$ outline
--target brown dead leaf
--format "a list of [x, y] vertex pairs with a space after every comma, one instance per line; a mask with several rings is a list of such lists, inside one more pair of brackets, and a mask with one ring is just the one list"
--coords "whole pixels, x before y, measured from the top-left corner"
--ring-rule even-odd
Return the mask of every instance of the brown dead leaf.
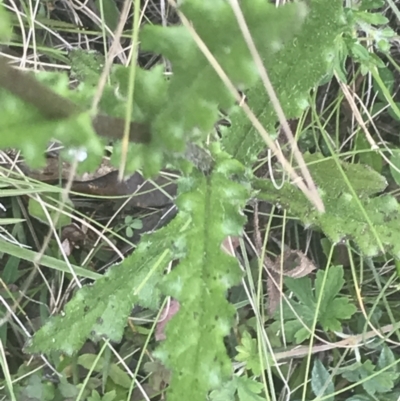
[[304, 253], [299, 250], [286, 250], [283, 254], [278, 257], [275, 262], [266, 257], [264, 264], [268, 275], [267, 283], [268, 303], [268, 315], [273, 316], [282, 299], [282, 293], [283, 277], [285, 276], [295, 278], [300, 278], [306, 276], [317, 268], [314, 264]]

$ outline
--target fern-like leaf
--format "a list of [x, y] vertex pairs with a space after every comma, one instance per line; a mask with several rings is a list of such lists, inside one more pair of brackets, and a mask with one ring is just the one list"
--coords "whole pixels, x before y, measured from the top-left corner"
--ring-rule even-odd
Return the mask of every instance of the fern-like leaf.
[[231, 373], [231, 364], [222, 339], [230, 332], [234, 308], [226, 299], [226, 291], [240, 280], [241, 273], [237, 261], [222, 251], [221, 244], [228, 237], [241, 235], [245, 219], [241, 211], [249, 195], [246, 184], [235, 182], [235, 177], [243, 176], [243, 166], [236, 161], [227, 159], [219, 162], [210, 176], [205, 177], [200, 173], [188, 179], [184, 191], [177, 200], [181, 215], [185, 215], [188, 222], [183, 239], [187, 252], [181, 262], [165, 279], [164, 288], [166, 293], [179, 301], [180, 310], [167, 325], [165, 342], [155, 353], [167, 367], [172, 368], [172, 379], [168, 398], [172, 401], [187, 399], [189, 393], [191, 401], [204, 400], [209, 390], [218, 388]]
[[[264, 57], [264, 64], [267, 69], [271, 81], [287, 119], [298, 118], [308, 105], [307, 99], [310, 90], [318, 84], [324, 76], [332, 72], [336, 53], [335, 46], [335, 40], [345, 29], [342, 0], [311, 0], [307, 2], [310, 10], [300, 31], [291, 42], [285, 45], [272, 57]], [[223, 142], [226, 151], [242, 162], [248, 164], [252, 164], [265, 146], [263, 141], [242, 110], [238, 108], [237, 112], [231, 116], [232, 127], [227, 130]], [[274, 132], [278, 118], [261, 82], [258, 85], [246, 92], [248, 104], [259, 120], [269, 132]], [[258, 47], [262, 56], [262, 49]]]
[[[146, 26], [141, 35], [141, 44], [143, 49], [162, 54], [171, 62], [174, 74], [171, 78], [167, 96], [167, 101], [154, 119], [153, 128], [163, 140], [162, 145], [170, 149], [182, 150], [188, 135], [195, 129], [204, 132], [209, 132], [217, 120], [219, 109], [229, 110], [234, 103], [234, 99], [198, 47], [188, 30], [183, 26], [170, 27]], [[232, 10], [228, 2], [221, 0], [193, 0], [182, 2], [180, 9], [191, 22], [197, 33], [236, 86], [244, 90], [255, 84], [258, 78], [258, 73]], [[268, 57], [272, 60], [277, 49], [293, 36], [300, 28], [305, 15], [305, 4], [296, 3], [277, 8], [263, 0], [248, 0], [240, 3], [254, 40], [264, 57]]]
[[55, 350], [62, 351], [68, 354], [78, 351], [88, 338], [95, 340], [104, 337], [116, 342], [121, 340], [128, 317], [135, 303], [150, 308], [157, 308], [160, 296], [157, 286], [163, 274], [163, 270], [166, 266], [180, 250], [179, 244], [174, 244], [175, 238], [183, 223], [181, 219], [177, 218], [166, 227], [151, 235], [145, 236], [138, 247], [132, 255], [124, 260], [120, 265], [111, 267], [108, 272], [91, 286], [86, 286], [79, 290], [67, 305], [63, 313], [50, 319], [34, 336], [27, 344], [26, 350], [31, 353], [48, 353]]
[[[219, 108], [229, 110], [234, 103], [234, 99], [201, 52], [187, 29], [182, 26], [168, 27], [146, 26], [141, 35], [142, 49], [164, 54], [173, 64], [173, 76], [167, 81], [160, 66], [148, 72], [137, 68], [135, 79], [134, 107], [130, 118], [134, 121], [151, 125], [151, 141], [149, 145], [135, 144], [131, 146], [133, 156], [127, 158], [134, 161], [126, 167], [128, 172], [143, 166], [147, 175], [156, 174], [162, 166], [164, 153], [170, 151], [183, 151], [186, 144], [199, 134], [208, 133], [218, 119]], [[3, 107], [0, 125], [0, 148], [11, 146], [22, 150], [29, 165], [37, 167], [43, 160], [42, 153], [49, 141], [56, 138], [68, 146], [90, 148], [90, 169], [99, 163], [102, 150], [101, 142], [94, 133], [88, 112], [78, 118], [50, 121], [42, 116], [33, 106], [24, 103], [0, 87], [0, 101]], [[258, 80], [258, 73], [238, 27], [237, 22], [228, 3], [221, 0], [194, 0], [183, 2], [181, 9], [191, 20], [197, 31], [236, 85], [242, 89], [246, 89]], [[248, 0], [241, 5], [253, 37], [265, 56], [272, 56], [278, 47], [300, 29], [304, 14], [304, 4], [291, 4], [277, 9], [263, 0]], [[66, 74], [52, 74], [51, 88], [63, 96], [71, 98], [83, 106], [82, 111], [89, 110], [94, 93], [93, 83], [101, 68], [94, 56], [87, 55], [91, 65], [84, 70], [78, 68], [80, 75], [85, 81], [76, 91], [69, 91]], [[132, 95], [126, 91], [130, 68], [116, 67], [110, 77], [112, 84], [105, 88], [99, 109], [106, 114], [121, 118], [126, 117], [126, 98]], [[113, 154], [118, 156], [118, 148]]]
[[291, 184], [286, 184], [278, 191], [270, 180], [255, 180], [253, 189], [260, 190], [258, 198], [276, 203], [301, 219], [306, 226], [319, 227], [335, 244], [344, 239], [352, 239], [363, 254], [370, 257], [375, 256], [383, 250], [388, 252], [400, 259], [400, 233], [399, 226], [400, 216], [399, 205], [395, 198], [389, 195], [373, 196], [382, 191], [387, 185], [385, 178], [381, 176], [367, 166], [342, 162], [339, 168], [333, 159], [324, 160], [320, 155], [305, 155], [305, 159], [309, 164], [310, 172], [318, 187], [326, 209], [324, 215], [317, 212], [301, 192]]

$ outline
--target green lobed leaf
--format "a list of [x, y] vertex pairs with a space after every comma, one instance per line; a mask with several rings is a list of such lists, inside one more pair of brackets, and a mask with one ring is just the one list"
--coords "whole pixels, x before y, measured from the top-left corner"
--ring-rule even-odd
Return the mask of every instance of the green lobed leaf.
[[246, 330], [242, 335], [241, 341], [241, 345], [237, 346], [236, 349], [238, 353], [235, 357], [235, 360], [246, 363], [246, 368], [252, 371], [254, 375], [260, 376], [261, 372], [260, 358], [258, 353], [257, 340], [251, 337], [251, 336]]
[[186, 399], [189, 393], [192, 401], [204, 400], [208, 391], [219, 388], [231, 373], [231, 362], [225, 348], [223, 339], [229, 332], [233, 322], [234, 308], [226, 299], [226, 293], [229, 288], [240, 281], [241, 273], [237, 260], [221, 251], [221, 244], [229, 236], [241, 236], [245, 219], [241, 212], [250, 194], [245, 181], [238, 183], [237, 179], [244, 176], [243, 166], [237, 161], [226, 159], [224, 155], [219, 155], [219, 160], [210, 176], [205, 176], [200, 173], [195, 173], [183, 183], [177, 202], [181, 215], [186, 217], [187, 225], [182, 241], [186, 250], [186, 254], [177, 267], [164, 279], [164, 292], [179, 301], [180, 309], [166, 327], [166, 340], [154, 353], [168, 368], [172, 369], [172, 378], [169, 389], [168, 399], [172, 401]]
[[[294, 315], [292, 311], [288, 307], [285, 302], [282, 309], [285, 322], [284, 326], [285, 332], [285, 337], [288, 342], [295, 342], [295, 344], [300, 344], [304, 341], [310, 338], [310, 331], [314, 320], [315, 312], [316, 307], [310, 308], [302, 304], [290, 301], [291, 305], [302, 318], [303, 323], [298, 320]], [[276, 336], [281, 327], [281, 322], [279, 321], [280, 313], [274, 317], [276, 317], [276, 321], [271, 324], [270, 329]], [[306, 324], [307, 328], [303, 326]], [[298, 285], [302, 285], [299, 282]]]
[[[340, 169], [332, 159], [324, 159], [318, 155], [305, 155], [305, 159], [309, 162], [309, 168], [312, 176], [319, 189], [326, 211], [322, 215], [312, 207], [301, 191], [292, 185], [287, 183], [278, 191], [270, 181], [257, 179], [253, 183], [254, 189], [259, 190], [258, 198], [278, 204], [298, 217], [307, 226], [319, 227], [332, 242], [336, 243], [345, 238], [352, 240], [364, 255], [372, 257], [380, 253], [379, 240], [385, 251], [389, 252], [397, 258], [400, 258], [400, 234], [398, 221], [400, 220], [399, 205], [395, 198], [389, 195], [374, 196], [386, 188], [387, 184], [385, 178], [367, 166], [340, 162]], [[358, 198], [354, 198], [342, 174], [343, 173]], [[365, 215], [370, 219], [369, 225]]]
[[382, 191], [386, 188], [387, 182], [385, 178], [367, 166], [344, 162], [340, 162], [338, 166], [333, 158], [327, 158], [320, 154], [308, 154], [304, 154], [305, 160], [309, 167], [313, 178], [317, 184], [324, 192], [338, 194], [342, 192], [348, 192], [348, 187], [341, 172], [343, 171], [354, 191], [360, 198], [365, 198]]
[[237, 388], [236, 380], [230, 380], [232, 381], [225, 382], [221, 388], [211, 391], [209, 397], [210, 401], [235, 401], [235, 395]]
[[[127, 373], [121, 367], [114, 363], [107, 367], [107, 371], [110, 378], [114, 383], [122, 387], [126, 388], [130, 388], [131, 384], [131, 379]], [[92, 370], [96, 372], [100, 372], [104, 369], [106, 364], [104, 359], [102, 356], [99, 360], [97, 354], [83, 354], [78, 357], [78, 365], [82, 366], [88, 370]], [[95, 363], [97, 359], [97, 363]]]
[[117, 342], [121, 340], [124, 328], [133, 305], [137, 303], [145, 307], [154, 308], [158, 306], [160, 295], [157, 285], [162, 276], [164, 267], [173, 259], [174, 239], [182, 224], [182, 220], [177, 218], [167, 226], [150, 236], [144, 236], [140, 244], [133, 254], [127, 258], [119, 265], [114, 266], [91, 286], [86, 286], [78, 290], [72, 299], [67, 304], [63, 313], [50, 319], [34, 336], [27, 344], [26, 350], [31, 353], [47, 353], [56, 350], [71, 354], [79, 349], [88, 338], [96, 340], [103, 336]]
[[342, 375], [344, 378], [351, 382], [355, 382], [362, 381], [362, 386], [367, 393], [371, 395], [375, 395], [377, 393], [384, 393], [388, 392], [392, 390], [394, 386], [394, 382], [398, 377], [398, 373], [390, 369], [386, 370], [380, 374], [373, 376], [376, 372], [376, 366], [370, 360], [366, 360], [365, 362], [361, 364], [355, 369], [343, 372]]
[[347, 298], [339, 297], [339, 293], [345, 282], [343, 268], [340, 266], [334, 266], [328, 269], [325, 286], [322, 285], [323, 283], [325, 272], [321, 270], [317, 272], [315, 283], [315, 305], [322, 294], [319, 311], [318, 321], [326, 331], [339, 331], [341, 328], [341, 321], [349, 319], [356, 311], [356, 307], [352, 304], [351, 305]]
[[334, 332], [335, 331], [340, 331], [342, 328], [341, 321], [350, 319], [352, 315], [356, 312], [357, 309], [347, 298], [341, 297], [333, 300], [329, 305], [325, 305], [324, 309], [326, 313], [320, 313], [320, 323], [325, 330]]
[[261, 401], [265, 400], [265, 397], [261, 397], [259, 394], [263, 391], [264, 387], [262, 383], [252, 380], [245, 376], [236, 376], [237, 389], [237, 393], [240, 401]]
[[57, 387], [62, 396], [67, 399], [76, 399], [79, 393], [79, 389], [74, 385], [68, 382], [67, 378], [65, 376], [61, 376], [59, 380], [60, 380], [60, 382]]
[[[284, 44], [278, 52], [272, 57], [264, 57], [264, 63], [270, 79], [287, 119], [298, 118], [308, 105], [308, 94], [313, 87], [317, 86], [324, 76], [330, 73], [335, 62], [335, 40], [344, 30], [343, 3], [341, 0], [309, 0], [309, 12], [300, 31], [293, 40]], [[261, 151], [265, 148], [265, 144], [242, 110], [238, 107], [236, 113], [231, 116], [231, 128], [225, 132], [223, 143], [226, 150], [236, 158], [244, 163], [249, 164], [253, 163]], [[275, 111], [262, 83], [260, 82], [246, 93], [247, 103], [269, 133], [273, 133], [278, 120]]]
[[47, 382], [42, 381], [42, 377], [38, 374], [30, 375], [25, 386], [20, 388], [20, 390], [17, 394], [19, 400], [27, 399], [33, 401], [50, 401], [54, 400], [55, 394], [55, 389], [53, 383]]
[[335, 391], [334, 385], [331, 377], [328, 371], [322, 363], [320, 359], [316, 358], [314, 364], [312, 371], [311, 382], [312, 389], [314, 393], [317, 398], [322, 397], [328, 401], [334, 401], [334, 396], [332, 395]]
[[321, 296], [321, 301], [320, 306], [322, 313], [324, 310], [336, 297], [339, 293], [345, 283], [344, 276], [342, 268], [334, 268], [329, 270], [328, 275], [329, 284], [324, 286], [323, 284], [324, 278], [324, 274], [317, 274], [315, 282], [315, 296], [318, 300]]
[[[106, 393], [102, 396], [101, 401], [114, 401], [116, 399], [117, 395], [116, 390], [112, 390]], [[89, 399], [88, 401], [90, 401]]]
[[[185, 142], [185, 135], [198, 131], [208, 133], [218, 119], [219, 108], [228, 111], [234, 103], [233, 97], [203, 55], [188, 30], [183, 26], [168, 27], [154, 26], [145, 26], [141, 34], [141, 45], [143, 50], [149, 50], [165, 56], [172, 64], [173, 74], [170, 78], [166, 101], [153, 118], [152, 126], [161, 145], [170, 150], [183, 150]], [[236, 86], [243, 89], [253, 86], [258, 78], [258, 73], [230, 5], [224, 0], [193, 0], [182, 2], [180, 9], [189, 20], [200, 37]], [[241, 1], [241, 7], [255, 43], [264, 57], [274, 59], [273, 54], [300, 29], [305, 12], [305, 4], [290, 4], [278, 8], [262, 0]]]
[[[341, 321], [349, 319], [356, 311], [356, 307], [349, 303], [348, 299], [341, 297], [337, 297], [344, 283], [343, 276], [343, 268], [340, 266], [332, 266], [328, 271], [324, 288], [322, 290], [322, 283], [326, 271], [318, 270], [315, 282], [315, 292], [312, 290], [311, 279], [306, 277], [296, 279], [289, 277], [285, 277], [285, 283], [289, 291], [293, 292], [298, 301], [291, 299], [287, 302], [291, 303], [292, 308], [285, 302], [282, 308], [285, 325], [285, 330], [286, 338], [291, 342], [295, 337], [296, 343], [300, 343], [310, 337], [310, 331], [303, 327], [303, 323], [298, 320], [297, 316], [301, 316], [304, 323], [308, 328], [311, 328], [315, 317], [319, 293], [324, 294], [321, 300], [317, 321], [325, 331], [341, 331]], [[280, 320], [278, 316], [277, 319], [272, 325], [273, 329], [280, 330]], [[277, 315], [281, 314], [278, 310]], [[295, 314], [292, 309], [298, 314]]]
[[313, 290], [311, 280], [296, 280], [294, 283], [296, 290], [296, 294], [297, 298], [300, 302], [303, 305], [311, 310], [314, 310], [316, 306], [315, 302], [314, 297], [310, 296], [313, 292]]

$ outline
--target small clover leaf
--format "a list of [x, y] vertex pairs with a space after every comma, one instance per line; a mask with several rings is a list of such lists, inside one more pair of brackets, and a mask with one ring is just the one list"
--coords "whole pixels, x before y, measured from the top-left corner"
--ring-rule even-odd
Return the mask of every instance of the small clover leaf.
[[143, 224], [142, 220], [138, 219], [135, 219], [131, 216], [126, 216], [124, 220], [125, 226], [126, 224], [125, 232], [127, 237], [132, 237], [134, 233], [134, 230], [141, 230], [139, 229], [143, 228]]

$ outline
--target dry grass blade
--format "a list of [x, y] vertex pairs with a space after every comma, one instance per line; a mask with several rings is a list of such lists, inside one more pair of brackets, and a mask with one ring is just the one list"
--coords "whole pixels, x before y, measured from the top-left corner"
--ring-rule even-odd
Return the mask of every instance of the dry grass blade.
[[[372, 330], [364, 334], [349, 336], [344, 339], [334, 343], [320, 344], [312, 346], [311, 350], [313, 354], [322, 352], [338, 348], [348, 348], [353, 349], [357, 347], [364, 345], [370, 340], [376, 337], [382, 338], [384, 334], [390, 333], [399, 328], [394, 326], [393, 324], [389, 324], [382, 327], [378, 330]], [[277, 361], [294, 358], [302, 358], [308, 355], [310, 350], [310, 346], [300, 346], [288, 351], [278, 352], [274, 354]]]

